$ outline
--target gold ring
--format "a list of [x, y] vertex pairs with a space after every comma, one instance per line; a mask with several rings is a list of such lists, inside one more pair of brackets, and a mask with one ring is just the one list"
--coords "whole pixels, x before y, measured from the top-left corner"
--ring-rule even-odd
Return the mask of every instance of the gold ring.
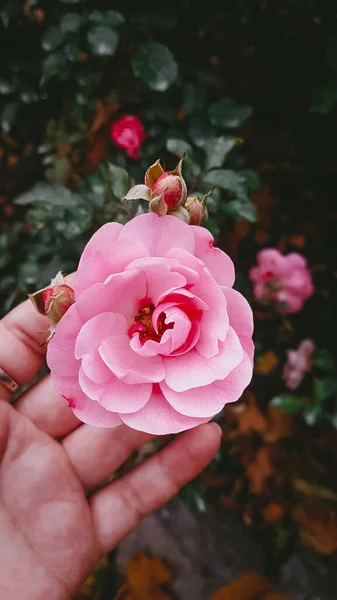
[[12, 393], [16, 391], [19, 387], [18, 383], [12, 378], [0, 367], [0, 383], [1, 383]]

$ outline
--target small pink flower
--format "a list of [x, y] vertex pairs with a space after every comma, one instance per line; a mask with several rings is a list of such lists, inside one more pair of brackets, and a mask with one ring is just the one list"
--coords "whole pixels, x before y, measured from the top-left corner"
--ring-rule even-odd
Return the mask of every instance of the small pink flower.
[[287, 351], [287, 362], [284, 366], [283, 371], [283, 378], [288, 389], [294, 390], [298, 388], [304, 377], [305, 373], [310, 371], [312, 367], [313, 355], [315, 348], [314, 342], [310, 339], [304, 339], [300, 344], [296, 350], [291, 349]]
[[152, 212], [135, 217], [124, 226], [118, 223], [107, 223], [91, 238], [81, 257], [75, 283], [75, 301], [57, 326], [55, 335], [49, 344], [47, 357], [54, 387], [67, 401], [81, 420], [94, 426], [111, 427], [124, 423], [133, 428], [155, 434], [177, 433], [208, 421], [228, 403], [237, 400], [250, 381], [252, 374], [253, 348], [252, 335], [253, 326], [252, 311], [243, 296], [232, 288], [235, 276], [232, 262], [226, 254], [213, 246], [213, 237], [206, 229], [190, 225], [172, 216], [158, 216]]
[[143, 124], [137, 117], [130, 115], [124, 115], [112, 125], [111, 132], [111, 137], [118, 147], [123, 148], [128, 156], [133, 159], [139, 159], [141, 145], [145, 138], [145, 134]]
[[257, 266], [252, 268], [249, 273], [249, 277], [253, 283], [254, 296], [258, 299], [273, 305], [279, 313], [289, 314], [297, 312], [302, 308], [304, 302], [312, 295], [314, 290], [311, 275], [307, 267], [306, 261], [304, 257], [297, 253], [291, 253], [285, 256], [276, 249], [270, 247], [259, 252], [257, 256]]

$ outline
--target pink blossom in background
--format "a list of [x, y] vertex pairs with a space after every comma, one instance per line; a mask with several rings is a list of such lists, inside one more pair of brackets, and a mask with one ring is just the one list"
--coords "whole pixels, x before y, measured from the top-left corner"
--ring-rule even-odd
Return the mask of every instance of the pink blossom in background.
[[237, 400], [251, 380], [253, 365], [252, 312], [245, 298], [232, 288], [234, 281], [234, 267], [228, 255], [213, 246], [213, 237], [205, 228], [189, 225], [173, 216], [158, 216], [151, 212], [136, 217], [124, 226], [118, 223], [107, 223], [91, 238], [81, 257], [75, 283], [75, 301], [57, 326], [55, 335], [49, 344], [47, 358], [55, 390], [65, 398], [80, 420], [95, 426], [112, 427], [125, 423], [133, 428], [154, 434], [176, 433], [208, 421], [228, 403]]
[[145, 134], [143, 124], [137, 117], [130, 115], [124, 115], [112, 125], [111, 132], [111, 137], [117, 146], [123, 148], [128, 156], [133, 159], [139, 159], [141, 145], [145, 138]]
[[290, 348], [287, 352], [287, 361], [283, 369], [283, 377], [286, 387], [291, 390], [296, 390], [302, 381], [305, 373], [311, 371], [313, 360], [313, 353], [315, 349], [315, 343], [310, 339], [304, 339], [300, 344], [296, 350]]
[[280, 313], [289, 314], [297, 312], [302, 308], [304, 302], [312, 295], [314, 290], [311, 275], [307, 267], [306, 259], [298, 253], [290, 253], [284, 256], [276, 248], [268, 248], [260, 251], [257, 255], [257, 266], [252, 268], [249, 273], [250, 280], [253, 282], [253, 289], [255, 297], [259, 300], [272, 304]]

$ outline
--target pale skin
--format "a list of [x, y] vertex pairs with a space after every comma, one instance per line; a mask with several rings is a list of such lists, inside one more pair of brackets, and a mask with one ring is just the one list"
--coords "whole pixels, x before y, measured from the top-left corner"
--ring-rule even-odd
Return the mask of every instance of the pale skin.
[[[20, 397], [14, 408], [10, 403], [11, 395], [0, 382], [0, 597], [9, 600], [61, 600], [71, 599], [100, 555], [111, 550], [133, 529], [142, 518], [176, 494], [179, 489], [201, 471], [217, 452], [222, 434], [215, 423], [202, 425], [181, 435], [160, 452], [119, 479], [92, 494], [87, 493], [122, 465], [132, 451], [153, 439], [151, 435], [135, 431], [123, 425], [113, 429], [99, 429], [80, 423], [63, 399], [54, 392], [48, 377]], [[45, 347], [39, 347], [44, 338], [41, 332], [48, 327], [48, 320], [37, 314], [28, 300], [8, 314], [0, 323], [0, 366], [20, 384], [27, 384], [38, 371], [44, 359]]]

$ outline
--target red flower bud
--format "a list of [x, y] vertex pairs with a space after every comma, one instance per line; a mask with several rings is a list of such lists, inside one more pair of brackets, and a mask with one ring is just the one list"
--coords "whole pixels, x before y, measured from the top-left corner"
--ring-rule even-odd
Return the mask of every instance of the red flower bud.
[[74, 291], [70, 286], [66, 285], [62, 272], [59, 272], [49, 286], [29, 295], [29, 297], [37, 311], [51, 320], [51, 324], [49, 330], [50, 334], [46, 341], [49, 341], [52, 337], [55, 331], [55, 327], [70, 307], [74, 302]]
[[128, 156], [133, 159], [139, 159], [141, 145], [145, 138], [145, 134], [143, 125], [137, 117], [130, 115], [124, 115], [112, 125], [111, 132], [111, 137], [117, 146], [123, 148]]
[[44, 312], [54, 324], [58, 323], [72, 304], [74, 303], [74, 292], [72, 288], [66, 284], [63, 284], [48, 288], [43, 291], [41, 296]]
[[204, 200], [201, 200], [195, 197], [188, 197], [185, 203], [184, 207], [188, 212], [190, 216], [190, 225], [200, 225], [203, 221], [207, 220], [208, 215], [208, 211]]
[[169, 209], [173, 210], [181, 205], [184, 198], [183, 189], [182, 184], [179, 178], [175, 176], [168, 173], [163, 173], [155, 182], [151, 189], [154, 195], [157, 196], [163, 195], [164, 202], [168, 207]]
[[185, 182], [182, 176], [182, 160], [180, 160], [176, 168], [172, 171], [168, 172], [164, 172], [159, 162], [158, 161], [148, 169], [145, 175], [145, 182], [150, 185], [152, 193], [154, 197], [162, 196], [163, 199], [169, 211], [175, 210], [184, 203], [187, 197], [187, 190]]

